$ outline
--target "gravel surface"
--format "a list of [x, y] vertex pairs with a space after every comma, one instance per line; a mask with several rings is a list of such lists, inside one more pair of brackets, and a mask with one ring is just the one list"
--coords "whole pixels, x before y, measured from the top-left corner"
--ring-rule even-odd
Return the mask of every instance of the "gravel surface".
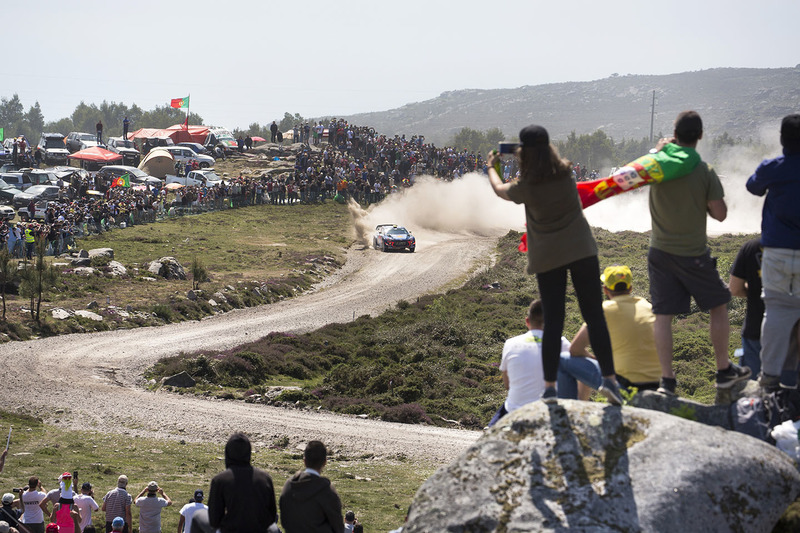
[[164, 391], [153, 392], [143, 389], [142, 372], [160, 358], [186, 351], [229, 348], [261, 337], [273, 331], [308, 332], [331, 322], [345, 322], [365, 314], [376, 315], [402, 300], [412, 300], [425, 293], [443, 290], [485, 264], [497, 239], [492, 237], [428, 235], [418, 239], [419, 247], [415, 254], [384, 254], [361, 246], [349, 249], [345, 266], [312, 292], [280, 303], [234, 311], [202, 320], [158, 327], [87, 334], [78, 334], [21, 342], [13, 342], [0, 346], [0, 356], [4, 369], [0, 398], [5, 409], [23, 411], [64, 427], [118, 432], [124, 435], [223, 443], [234, 430], [246, 431], [254, 441], [268, 444], [274, 438], [287, 436], [293, 446], [315, 438], [325, 441], [334, 451], [349, 454], [374, 454], [378, 456], [404, 456], [446, 463], [477, 439], [479, 432], [417, 425], [406, 425], [308, 410], [278, 408], [270, 406], [181, 395]]

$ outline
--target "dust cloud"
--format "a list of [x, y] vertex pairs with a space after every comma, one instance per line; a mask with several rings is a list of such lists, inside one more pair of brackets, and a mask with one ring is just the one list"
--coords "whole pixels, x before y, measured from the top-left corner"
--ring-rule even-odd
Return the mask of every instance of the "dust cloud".
[[[358, 239], [365, 245], [371, 244], [375, 226], [379, 224], [392, 223], [407, 227], [422, 245], [444, 239], [450, 234], [501, 235], [511, 229], [523, 232], [525, 221], [524, 207], [498, 198], [493, 192], [486, 176], [473, 172], [451, 182], [441, 181], [429, 176], [418, 177], [413, 187], [390, 194], [385, 200], [366, 209], [351, 201], [349, 207]], [[725, 190], [725, 199], [728, 206], [728, 215], [724, 223], [708, 218], [708, 231], [712, 236], [727, 233], [759, 233], [763, 198], [752, 195], [745, 189], [745, 182], [763, 159], [781, 154], [777, 131], [767, 131], [758, 136], [770, 141], [760, 145], [730, 147], [719, 154], [715, 169], [720, 176]], [[627, 230], [645, 232], [650, 230], [647, 186], [641, 189], [608, 199], [586, 209], [585, 214], [591, 225], [613, 231]]]

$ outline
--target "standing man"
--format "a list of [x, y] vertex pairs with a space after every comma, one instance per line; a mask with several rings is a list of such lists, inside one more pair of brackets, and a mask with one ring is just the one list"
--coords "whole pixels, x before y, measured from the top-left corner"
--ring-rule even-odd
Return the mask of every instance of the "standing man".
[[322, 477], [321, 473], [327, 462], [327, 449], [321, 441], [310, 441], [305, 448], [304, 455], [305, 469], [298, 472], [285, 482], [280, 498], [280, 508], [281, 522], [287, 533], [301, 533], [315, 531], [330, 531], [334, 533], [344, 533], [344, 525], [341, 501], [329, 479]]
[[761, 326], [765, 308], [761, 297], [762, 287], [761, 274], [763, 249], [760, 238], [756, 238], [745, 243], [740, 249], [733, 263], [729, 279], [729, 288], [733, 296], [746, 298], [746, 311], [741, 335], [743, 352], [741, 363], [751, 368], [751, 379], [756, 379], [761, 369]]
[[22, 521], [27, 529], [32, 533], [44, 533], [44, 513], [39, 505], [47, 496], [43, 489], [38, 477], [33, 476], [29, 478], [27, 491], [23, 492], [20, 498], [23, 509]]
[[103, 126], [102, 121], [98, 121], [96, 125], [96, 129], [97, 141], [98, 145], [102, 144]]
[[124, 519], [124, 523], [122, 529], [123, 533], [131, 533], [132, 514], [131, 511], [132, 499], [130, 495], [126, 490], [128, 479], [126, 475], [119, 475], [117, 488], [110, 490], [103, 498], [102, 510], [106, 516], [105, 529], [106, 533], [110, 533], [113, 529], [112, 524], [115, 518], [120, 517]]
[[226, 470], [216, 475], [211, 481], [208, 508], [208, 518], [211, 527], [225, 533], [252, 532], [266, 532], [277, 520], [277, 510], [272, 479], [265, 471], [251, 466], [251, 445], [247, 436], [243, 433], [238, 432], [231, 435], [225, 447], [225, 460]]
[[80, 530], [83, 531], [88, 526], [92, 524], [92, 518], [91, 513], [100, 509], [93, 497], [94, 496], [91, 483], [85, 481], [82, 485], [80, 494], [74, 497], [74, 502], [79, 510], [81, 519], [80, 522]]
[[[800, 114], [792, 114], [783, 118], [780, 133], [780, 141], [783, 147], [783, 155], [772, 159], [763, 161], [746, 183], [747, 190], [758, 196], [766, 195], [762, 215], [762, 243], [763, 247], [762, 268], [763, 295], [766, 309], [761, 334], [761, 375], [759, 380], [762, 388], [771, 389], [779, 384], [788, 388], [797, 388], [797, 356], [788, 357], [790, 339], [799, 337], [798, 326], [800, 319], [800, 209], [797, 204], [800, 199]], [[782, 370], [793, 371], [792, 382], [781, 381]]]
[[128, 135], [129, 127], [130, 122], [127, 116], [125, 116], [123, 122], [123, 139], [126, 140], [128, 139]]
[[178, 533], [191, 533], [192, 518], [195, 513], [200, 510], [208, 510], [208, 506], [203, 503], [204, 495], [203, 490], [196, 490], [194, 493], [193, 501], [183, 506], [179, 511], [180, 515], [178, 526]]
[[274, 120], [270, 126], [271, 138], [271, 142], [276, 144], [277, 140], [278, 126]]
[[[673, 356], [672, 320], [675, 315], [689, 313], [692, 296], [701, 310], [710, 312], [710, 335], [717, 367], [716, 387], [729, 389], [737, 382], [748, 379], [751, 373], [749, 368], [739, 366], [731, 362], [728, 355], [730, 327], [726, 305], [730, 300], [730, 292], [720, 277], [716, 267], [716, 259], [711, 257], [707, 242], [706, 224], [708, 215], [721, 222], [727, 215], [723, 188], [715, 171], [702, 160], [693, 171], [680, 179], [652, 184], [649, 191], [649, 203], [652, 225], [648, 263], [652, 307], [655, 315], [654, 334], [662, 375], [658, 392], [674, 396], [677, 382], [672, 366]], [[673, 138], [661, 140], [655, 150], [673, 142], [693, 152], [703, 133], [702, 120], [696, 111], [684, 111], [676, 118]]]
[[140, 493], [135, 500], [135, 505], [140, 508], [139, 517], [139, 533], [161, 533], [161, 510], [166, 507], [172, 505], [172, 501], [164, 492], [155, 481], [151, 481]]

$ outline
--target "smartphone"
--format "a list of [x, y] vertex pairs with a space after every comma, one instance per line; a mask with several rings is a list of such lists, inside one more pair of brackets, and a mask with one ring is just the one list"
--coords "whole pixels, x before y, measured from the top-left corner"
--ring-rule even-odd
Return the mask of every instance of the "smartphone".
[[498, 145], [498, 150], [500, 154], [510, 154], [514, 153], [518, 146], [519, 148], [519, 143], [504, 142], [500, 142]]

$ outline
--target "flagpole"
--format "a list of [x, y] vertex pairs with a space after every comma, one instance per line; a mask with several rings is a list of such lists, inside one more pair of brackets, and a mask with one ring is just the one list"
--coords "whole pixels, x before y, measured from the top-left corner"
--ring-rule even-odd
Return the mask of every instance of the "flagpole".
[[188, 129], [188, 120], [190, 105], [191, 99], [191, 95], [190, 92], [188, 97], [186, 116], [184, 126], [185, 124], [185, 129], [189, 130]]

